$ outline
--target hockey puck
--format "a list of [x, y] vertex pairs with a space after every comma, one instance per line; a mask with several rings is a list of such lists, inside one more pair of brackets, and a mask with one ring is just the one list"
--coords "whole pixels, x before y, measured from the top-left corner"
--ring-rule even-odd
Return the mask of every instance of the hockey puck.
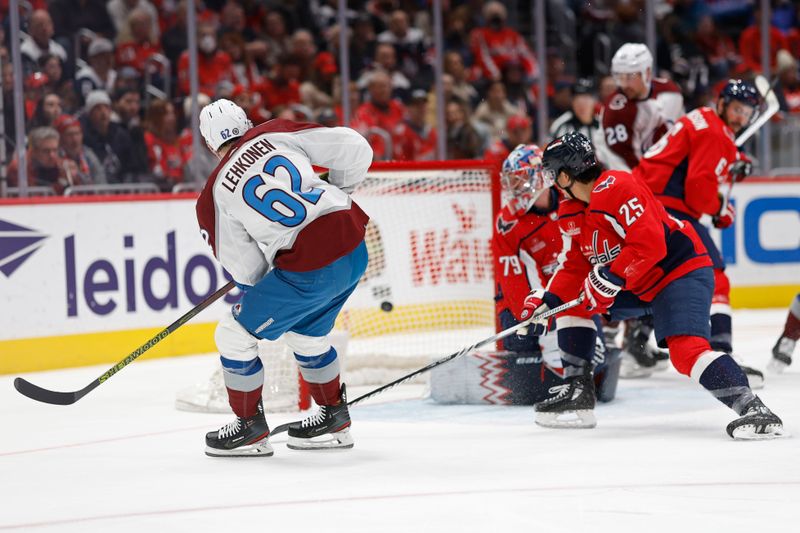
[[380, 308], [385, 312], [391, 312], [393, 309], [393, 305], [390, 301], [385, 301], [381, 303]]

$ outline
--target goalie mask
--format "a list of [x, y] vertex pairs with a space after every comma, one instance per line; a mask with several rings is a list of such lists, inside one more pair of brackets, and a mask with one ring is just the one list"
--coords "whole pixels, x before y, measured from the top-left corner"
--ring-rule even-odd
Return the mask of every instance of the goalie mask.
[[514, 213], [524, 213], [528, 211], [539, 196], [553, 184], [544, 182], [542, 171], [542, 150], [535, 144], [524, 145], [520, 144], [508, 155], [503, 164], [500, 175], [501, 184], [506, 202]]

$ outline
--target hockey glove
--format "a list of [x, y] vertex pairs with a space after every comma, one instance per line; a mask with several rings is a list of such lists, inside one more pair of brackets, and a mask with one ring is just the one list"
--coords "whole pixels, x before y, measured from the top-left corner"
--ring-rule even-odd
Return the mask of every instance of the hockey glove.
[[[540, 288], [534, 290], [527, 296], [523, 302], [523, 309], [521, 313], [521, 318], [523, 321], [529, 319], [537, 313], [541, 313], [558, 306], [562, 303], [559, 297]], [[547, 332], [549, 319], [532, 321], [528, 327], [518, 330], [517, 335], [534, 335], [539, 336], [543, 335]]]
[[712, 218], [712, 222], [715, 228], [724, 229], [729, 227], [734, 223], [735, 217], [735, 206], [730, 202], [726, 202], [723, 200], [722, 206], [720, 212]]
[[732, 163], [731, 164], [728, 169], [728, 172], [731, 178], [734, 183], [742, 181], [749, 176], [752, 172], [752, 163], [747, 160], [739, 160]]
[[583, 304], [586, 310], [596, 313], [604, 314], [613, 303], [616, 296], [622, 288], [624, 284], [624, 280], [618, 276], [611, 273], [608, 267], [596, 265], [586, 278], [583, 288], [585, 298]]

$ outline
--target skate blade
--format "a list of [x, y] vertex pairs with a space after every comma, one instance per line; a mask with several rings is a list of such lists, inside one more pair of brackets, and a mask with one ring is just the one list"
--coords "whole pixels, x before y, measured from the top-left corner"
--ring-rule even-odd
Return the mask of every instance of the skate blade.
[[354, 442], [352, 437], [347, 428], [341, 431], [322, 435], [309, 439], [305, 439], [289, 436], [288, 438], [287, 447], [294, 450], [314, 450], [337, 449], [348, 449], [353, 448]]
[[188, 412], [207, 413], [212, 413], [229, 414], [233, 412], [228, 404], [223, 405], [221, 404], [200, 404], [192, 403], [180, 400], [175, 400], [175, 409]]
[[211, 457], [269, 457], [274, 454], [274, 450], [268, 440], [268, 437], [249, 445], [243, 446], [228, 450], [224, 450], [213, 448], [206, 446], [205, 454]]
[[592, 410], [579, 410], [575, 411], [570, 411], [559, 413], [537, 412], [535, 421], [537, 425], [552, 428], [564, 428], [587, 429], [596, 427], [596, 419]]
[[734, 429], [731, 436], [735, 440], [744, 440], [748, 441], [755, 440], [770, 440], [780, 438], [785, 438], [791, 435], [780, 425], [770, 424], [760, 432], [756, 430], [756, 425], [751, 424], [747, 424]]
[[788, 365], [782, 361], [778, 360], [779, 359], [772, 358], [767, 365], [767, 369], [770, 373], [777, 374], [783, 374], [786, 369]]
[[758, 390], [763, 389], [765, 385], [764, 374], [749, 367], [743, 366], [741, 367], [745, 374], [748, 380], [749, 385], [751, 389]]

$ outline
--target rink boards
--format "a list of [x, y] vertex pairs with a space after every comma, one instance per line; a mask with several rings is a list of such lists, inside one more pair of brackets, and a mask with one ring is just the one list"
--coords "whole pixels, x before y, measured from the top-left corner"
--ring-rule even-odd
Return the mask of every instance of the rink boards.
[[[0, 374], [117, 361], [204, 298], [228, 279], [201, 238], [196, 224], [193, 195], [29, 200], [0, 202], [0, 325]], [[433, 199], [410, 194], [365, 200], [364, 209], [379, 223], [384, 216], [392, 222], [381, 225], [380, 252], [384, 254], [384, 269], [392, 268], [391, 303], [399, 315], [412, 304], [429, 316], [457, 320], [450, 302], [461, 300], [492, 306], [492, 266], [488, 245], [492, 224], [490, 191], [455, 191], [447, 199], [437, 195], [437, 205], [428, 205]], [[784, 307], [800, 289], [800, 179], [753, 179], [736, 186], [733, 196], [738, 214], [735, 226], [717, 236], [729, 265], [734, 307]], [[176, 333], [163, 341], [147, 357], [212, 352], [214, 324], [240, 296], [235, 290]], [[387, 300], [377, 273], [353, 299], [349, 308], [373, 314]], [[414, 216], [399, 216], [405, 207], [413, 208]]]

